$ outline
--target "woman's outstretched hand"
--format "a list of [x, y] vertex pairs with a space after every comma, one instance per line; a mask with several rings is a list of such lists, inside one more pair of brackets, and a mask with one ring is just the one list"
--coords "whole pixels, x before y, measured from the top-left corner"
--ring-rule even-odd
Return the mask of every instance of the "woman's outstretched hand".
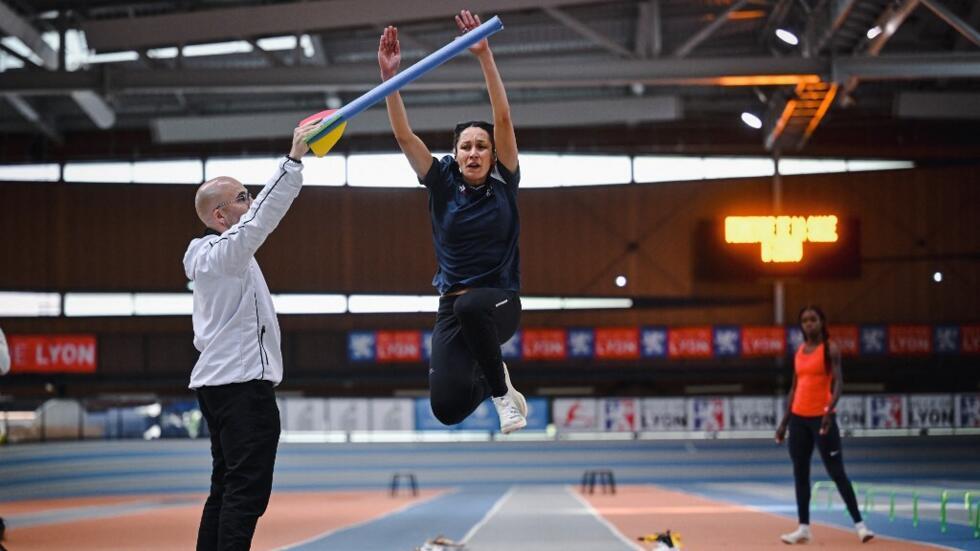
[[[477, 28], [481, 23], [480, 18], [467, 10], [461, 10], [460, 14], [455, 16], [457, 26], [462, 34]], [[479, 55], [484, 52], [489, 50], [488, 40], [484, 38], [469, 48], [469, 51], [475, 55]]]
[[379, 42], [378, 59], [382, 80], [386, 81], [397, 74], [400, 64], [401, 58], [400, 47], [397, 34], [397, 28], [393, 26], [389, 26], [384, 29]]

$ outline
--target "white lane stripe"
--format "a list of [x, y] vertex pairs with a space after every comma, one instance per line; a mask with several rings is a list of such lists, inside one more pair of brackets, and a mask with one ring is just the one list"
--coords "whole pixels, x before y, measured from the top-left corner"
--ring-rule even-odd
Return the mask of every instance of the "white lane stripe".
[[451, 495], [460, 491], [459, 488], [451, 491], [440, 493], [408, 503], [387, 513], [351, 524], [331, 529], [301, 541], [289, 544], [285, 546], [275, 548], [271, 551], [283, 551], [305, 545], [317, 540], [323, 538], [368, 524], [399, 513], [412, 507], [426, 503], [440, 497]]
[[599, 514], [595, 508], [571, 486], [565, 484], [564, 489], [568, 493], [582, 505], [597, 521], [603, 525], [616, 537], [629, 547], [638, 551], [646, 551], [645, 548], [624, 535], [611, 523]]
[[509, 300], [510, 299], [506, 299], [502, 301], [496, 304], [495, 303], [495, 307], [499, 307], [504, 304], [506, 304]]
[[516, 486], [511, 486], [494, 504], [487, 512], [480, 521], [473, 525], [460, 541], [464, 543], [468, 542], [500, 509], [503, 505], [512, 495], [516, 491]]

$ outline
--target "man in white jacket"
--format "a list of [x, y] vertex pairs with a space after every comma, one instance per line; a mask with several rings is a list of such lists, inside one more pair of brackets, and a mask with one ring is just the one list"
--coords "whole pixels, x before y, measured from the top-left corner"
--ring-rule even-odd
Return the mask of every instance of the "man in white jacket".
[[231, 177], [217, 177], [200, 185], [195, 198], [196, 213], [207, 228], [204, 236], [191, 240], [183, 260], [185, 272], [194, 285], [193, 300], [194, 344], [201, 354], [191, 373], [189, 388], [194, 389], [210, 432], [213, 467], [209, 497], [205, 503], [198, 534], [197, 550], [249, 549], [258, 518], [265, 512], [271, 493], [274, 465], [280, 431], [280, 418], [273, 388], [281, 382], [283, 369], [280, 345], [280, 331], [270, 293], [254, 255], [270, 233], [276, 228], [302, 186], [302, 156], [309, 150], [303, 139], [315, 128], [315, 123], [295, 128], [290, 154], [279, 160], [276, 172], [254, 200], [242, 184]]

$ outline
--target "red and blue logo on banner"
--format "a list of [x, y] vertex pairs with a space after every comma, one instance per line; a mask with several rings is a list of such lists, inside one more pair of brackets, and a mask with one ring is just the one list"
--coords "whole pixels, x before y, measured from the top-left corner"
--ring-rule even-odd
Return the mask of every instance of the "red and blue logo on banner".
[[525, 329], [523, 333], [522, 351], [524, 360], [563, 360], [567, 358], [566, 347], [566, 331], [562, 329]]
[[[664, 326], [636, 327], [611, 327], [529, 328], [519, 331], [500, 348], [506, 360], [561, 361], [573, 359], [630, 360], [645, 358], [691, 359], [776, 357], [785, 354], [794, 354], [803, 338], [797, 326], [755, 326], [717, 325], [673, 328]], [[980, 354], [980, 325], [845, 325], [830, 326], [831, 337], [844, 356], [907, 356], [937, 354]], [[396, 330], [392, 331], [353, 331], [348, 334], [348, 359], [353, 362], [427, 362], [431, 356], [431, 331]]]
[[595, 328], [595, 359], [636, 359], [640, 357], [639, 340], [639, 328]]
[[694, 327], [672, 328], [668, 330], [668, 356], [672, 359], [697, 358], [711, 358], [713, 354], [712, 341], [712, 329], [709, 325], [701, 327]]
[[919, 355], [930, 354], [932, 351], [932, 336], [931, 327], [926, 325], [891, 325], [888, 330], [889, 353], [895, 355]]
[[15, 374], [26, 373], [95, 373], [97, 366], [97, 355], [96, 336], [87, 334], [76, 335], [46, 334], [36, 335], [9, 335], [8, 340], [11, 372]]
[[741, 342], [742, 336], [740, 326], [714, 326], [713, 331], [713, 340], [715, 357], [736, 357], [740, 355], [741, 351]]
[[378, 331], [376, 335], [376, 357], [378, 362], [421, 361], [422, 357], [421, 331]]
[[567, 332], [567, 349], [569, 358], [585, 358], [592, 359], [594, 355], [595, 334], [593, 329], [589, 328], [570, 328]]
[[857, 356], [860, 352], [860, 344], [859, 329], [857, 325], [831, 325], [829, 329], [832, 341], [836, 343], [843, 357], [844, 356]]
[[961, 327], [961, 352], [968, 354], [980, 354], [980, 325], [968, 325]]
[[940, 354], [958, 354], [960, 350], [960, 327], [953, 325], [941, 325], [934, 328], [933, 334], [934, 352]]
[[778, 326], [747, 326], [742, 329], [742, 347], [741, 352], [744, 357], [753, 357], [780, 356], [786, 354], [786, 341], [785, 328]]
[[646, 358], [667, 358], [668, 341], [667, 334], [668, 331], [666, 327], [646, 327], [641, 330], [640, 338], [641, 342], [641, 355]]

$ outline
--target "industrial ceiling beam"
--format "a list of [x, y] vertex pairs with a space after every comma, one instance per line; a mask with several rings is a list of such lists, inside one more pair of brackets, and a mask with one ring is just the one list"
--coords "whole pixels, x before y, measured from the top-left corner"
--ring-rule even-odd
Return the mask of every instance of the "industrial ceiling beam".
[[[680, 120], [683, 116], [682, 102], [677, 96], [648, 96], [640, 98], [607, 98], [599, 100], [577, 100], [525, 103], [512, 103], [513, 117], [526, 129], [610, 124], [627, 125], [649, 122]], [[310, 113], [298, 112], [275, 112], [273, 113], [159, 118], [150, 122], [154, 140], [159, 143], [207, 142], [226, 140], [232, 135], [237, 139], [257, 139], [287, 135], [297, 122]], [[492, 116], [487, 103], [443, 106], [415, 106], [410, 109], [413, 130], [419, 132], [448, 130], [453, 121]], [[374, 108], [364, 112], [348, 125], [344, 135], [390, 133], [390, 123], [384, 108]]]
[[267, 51], [260, 47], [256, 39], [244, 39], [252, 48], [256, 52], [270, 64], [270, 66], [277, 67], [285, 66], [287, 64], [278, 55], [273, 52]]
[[54, 142], [60, 145], [64, 143], [64, 139], [60, 134], [55, 127], [48, 123], [29, 102], [17, 95], [8, 93], [3, 96], [7, 101], [22, 117], [33, 125], [38, 130]]
[[770, 38], [777, 28], [783, 24], [790, 12], [793, 4], [796, 0], [777, 0], [771, 11], [763, 28], [762, 32], [759, 36], [759, 42], [765, 44]]
[[818, 56], [833, 37], [836, 32], [844, 23], [858, 0], [824, 0], [818, 4], [809, 16], [803, 34], [803, 48], [804, 56], [811, 57]]
[[980, 33], [969, 24], [958, 16], [937, 0], [920, 0], [922, 4], [928, 8], [940, 18], [956, 30], [965, 38], [974, 44], [980, 46]]
[[[363, 92], [379, 84], [377, 67], [366, 64], [334, 65], [330, 71], [312, 71], [304, 67], [287, 67], [256, 69], [180, 69], [160, 71], [130, 70], [116, 66], [103, 66], [93, 70], [62, 73], [34, 72], [0, 72], [0, 89], [27, 95], [57, 95], [80, 89], [96, 89], [115, 94], [167, 94], [179, 90], [189, 93]], [[756, 58], [717, 58], [690, 60], [667, 58], [644, 60], [547, 60], [528, 62], [502, 60], [497, 63], [508, 87], [571, 88], [621, 86], [636, 82], [653, 85], [685, 85], [730, 86], [770, 84], [793, 84], [802, 80], [817, 80], [819, 74], [830, 74], [832, 68], [829, 60], [760, 57]], [[453, 61], [427, 74], [425, 78], [408, 85], [410, 90], [452, 90], [485, 89], [485, 81], [478, 65], [464, 61]]]
[[[980, 2], [972, 2], [972, 7], [967, 19], [968, 24], [973, 28], [980, 26]], [[955, 50], [961, 50], [966, 49], [969, 45], [968, 40], [962, 35], [958, 35], [953, 48]]]
[[102, 97], [101, 95], [91, 90], [75, 90], [70, 93], [70, 96], [95, 125], [101, 129], [107, 129], [112, 127], [116, 121], [116, 116], [114, 111]]
[[[906, 80], [948, 78], [980, 78], [980, 53], [960, 52], [930, 54], [865, 57], [813, 58], [784, 57], [622, 60], [513, 62], [500, 61], [500, 70], [509, 88], [581, 88], [619, 86], [637, 82], [650, 86], [734, 86], [787, 85], [831, 79], [838, 84], [853, 76], [865, 80]], [[38, 95], [66, 95], [75, 90], [91, 90], [114, 94], [169, 94], [177, 92], [204, 94], [284, 93], [295, 92], [364, 92], [379, 83], [377, 68], [364, 64], [333, 66], [330, 71], [312, 71], [305, 67], [288, 67], [257, 69], [227, 69], [127, 70], [120, 67], [105, 66], [88, 71], [63, 72], [11, 71], [0, 73], [0, 89], [25, 96]], [[478, 90], [486, 88], [480, 68], [471, 63], [452, 62], [408, 86], [410, 90]]]
[[634, 53], [603, 34], [593, 29], [579, 20], [556, 7], [545, 7], [543, 11], [551, 17], [577, 33], [600, 46], [610, 52], [622, 58], [634, 58]]
[[[370, 26], [379, 24], [400, 23], [449, 17], [459, 12], [461, 6], [457, 0], [427, 0], [423, 2], [390, 2], [386, 0], [313, 0], [311, 1], [216, 9], [131, 18], [89, 20], [82, 23], [81, 28], [85, 33], [89, 46], [99, 51], [106, 51], [181, 44], [192, 44], [228, 40], [240, 36], [292, 35], [299, 29], [313, 31]], [[475, 13], [490, 15], [514, 11], [596, 3], [596, 0], [471, 0], [466, 6]]]
[[[876, 22], [876, 26], [880, 31], [875, 37], [861, 44], [855, 53], [866, 58], [878, 56], [885, 45], [919, 4], [920, 0], [904, 0], [899, 4], [893, 4], [881, 14]], [[851, 76], [843, 81], [840, 93], [840, 101], [846, 106], [854, 102], [851, 95], [859, 83], [859, 77]]]
[[749, 1], [747, 0], [737, 0], [720, 14], [710, 23], [693, 35], [673, 52], [674, 58], [681, 58], [685, 57], [699, 45], [706, 40], [723, 25], [727, 22], [731, 14], [740, 9]]
[[28, 48], [41, 59], [43, 68], [55, 71], [58, 67], [58, 55], [43, 39], [41, 33], [34, 28], [30, 23], [5, 3], [0, 0], [0, 31], [7, 35], [17, 38]]
[[647, 59], [651, 57], [659, 57], [662, 52], [662, 25], [660, 0], [648, 0], [637, 5], [636, 35], [634, 42], [634, 58]]

